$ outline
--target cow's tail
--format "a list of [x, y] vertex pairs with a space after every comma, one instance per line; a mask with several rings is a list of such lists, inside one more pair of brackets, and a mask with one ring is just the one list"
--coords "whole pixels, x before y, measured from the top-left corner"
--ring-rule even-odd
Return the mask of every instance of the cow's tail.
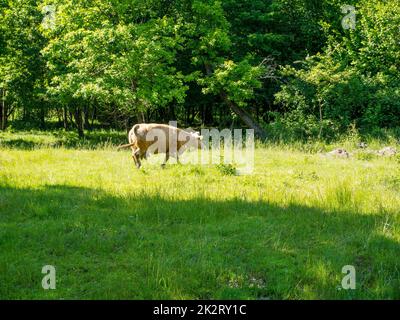
[[142, 136], [142, 134], [138, 133], [138, 129], [140, 128], [140, 124], [135, 124], [137, 125], [134, 125], [132, 129], [133, 129], [134, 134], [137, 138], [137, 136]]
[[135, 143], [132, 143], [123, 145], [117, 147], [117, 150], [124, 149], [122, 148], [127, 148], [135, 145]]
[[[136, 143], [131, 138], [131, 136], [129, 136], [130, 143], [129, 144], [125, 144], [117, 147], [117, 150], [134, 146]], [[133, 129], [134, 136], [137, 137], [139, 135], [140, 137], [140, 134], [138, 134], [138, 130], [140, 126], [140, 124], [135, 124], [137, 125], [134, 125], [131, 131], [131, 133]]]

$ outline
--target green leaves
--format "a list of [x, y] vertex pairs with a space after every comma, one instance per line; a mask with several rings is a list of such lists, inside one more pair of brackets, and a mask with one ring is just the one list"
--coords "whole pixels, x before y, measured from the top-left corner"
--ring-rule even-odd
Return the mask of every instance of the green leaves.
[[[252, 128], [256, 121], [271, 121], [270, 114], [283, 114], [292, 120], [303, 117], [306, 121], [299, 121], [300, 126], [309, 126], [312, 121], [316, 123], [315, 127], [324, 122], [343, 128], [357, 120], [357, 125], [391, 126], [399, 121], [398, 97], [400, 78], [400, 53], [399, 42], [400, 8], [396, 0], [327, 0], [321, 1], [299, 0], [192, 0], [161, 1], [157, 0], [44, 0], [10, 1], [0, 0], [0, 82], [1, 96], [10, 115], [13, 109], [19, 112], [18, 117], [41, 119], [57, 117], [67, 127], [66, 118], [76, 117], [79, 121], [81, 109], [87, 122], [90, 114], [103, 125], [123, 127], [138, 118], [150, 121], [166, 121], [173, 118], [191, 125], [231, 125], [233, 112]], [[341, 25], [343, 3], [356, 7], [356, 29], [344, 30]], [[281, 83], [276, 82], [275, 65], [289, 65], [280, 71]], [[50, 6], [56, 10], [46, 18], [44, 9]]]
[[33, 94], [42, 85], [41, 81], [44, 71], [44, 63], [40, 54], [40, 50], [43, 45], [45, 40], [38, 31], [38, 24], [42, 21], [41, 13], [35, 5], [36, 1], [30, 0], [26, 1], [18, 0], [10, 2], [0, 1], [0, 87], [5, 93], [2, 99], [9, 113], [17, 107], [24, 105], [32, 107], [37, 103], [38, 97]]
[[232, 60], [227, 60], [222, 64], [216, 67], [212, 76], [206, 77], [198, 80], [199, 84], [203, 86], [203, 94], [212, 93], [217, 94], [221, 92], [225, 92], [231, 101], [235, 102], [237, 105], [242, 106], [246, 105], [246, 101], [252, 97], [255, 88], [260, 88], [261, 86], [260, 78], [263, 73], [263, 66], [252, 66], [247, 59], [235, 64]]
[[[174, 68], [175, 54], [182, 42], [179, 33], [179, 24], [167, 17], [152, 20], [144, 24], [122, 23], [113, 26], [113, 20], [103, 20], [100, 26], [98, 20], [96, 1], [90, 1], [84, 6], [69, 10], [67, 5], [61, 6], [58, 11], [59, 21], [73, 20], [73, 25], [62, 25], [61, 35], [50, 39], [50, 43], [43, 51], [48, 61], [49, 69], [53, 71], [50, 92], [74, 99], [84, 100], [113, 101], [115, 106], [126, 107], [129, 103], [131, 107], [141, 109], [151, 107], [162, 106], [174, 99], [182, 102], [186, 88], [183, 84], [183, 75]], [[106, 12], [112, 13], [115, 8], [102, 6]], [[114, 15], [119, 14], [115, 10]]]
[[361, 1], [357, 7], [357, 17], [355, 30], [345, 30], [342, 37], [330, 37], [327, 46], [322, 54], [314, 56], [303, 62], [303, 68], [299, 70], [289, 67], [283, 68], [282, 77], [289, 77], [290, 81], [282, 86], [281, 91], [275, 95], [277, 103], [281, 103], [288, 112], [299, 115], [313, 115], [318, 122], [327, 119], [334, 121], [342, 130], [346, 130], [349, 125], [355, 121], [359, 127], [366, 128], [388, 126], [394, 126], [400, 119], [400, 111], [398, 93], [400, 74], [400, 44], [399, 40], [400, 8], [397, 1], [393, 0], [383, 3], [378, 0], [372, 1]]

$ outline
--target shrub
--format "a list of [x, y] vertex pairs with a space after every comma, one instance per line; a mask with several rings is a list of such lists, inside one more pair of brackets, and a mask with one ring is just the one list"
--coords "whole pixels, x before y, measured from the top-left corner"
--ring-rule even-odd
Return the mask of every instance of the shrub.
[[216, 167], [221, 174], [229, 176], [236, 175], [237, 171], [236, 167], [235, 166], [231, 164], [227, 164], [221, 163], [222, 164], [218, 164]]

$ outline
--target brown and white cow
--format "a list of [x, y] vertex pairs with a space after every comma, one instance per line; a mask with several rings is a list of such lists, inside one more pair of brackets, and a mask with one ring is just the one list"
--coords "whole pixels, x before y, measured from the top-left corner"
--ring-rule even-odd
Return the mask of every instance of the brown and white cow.
[[128, 135], [129, 144], [119, 146], [118, 149], [131, 147], [132, 151], [132, 157], [138, 169], [141, 167], [141, 160], [152, 154], [165, 153], [166, 155], [165, 159], [162, 165], [164, 167], [170, 156], [176, 157], [176, 158], [179, 163], [179, 157], [184, 151], [190, 147], [194, 147], [199, 149], [203, 147], [202, 141], [203, 137], [197, 132], [189, 132], [170, 125], [152, 123], [148, 124], [142, 123], [133, 126]]

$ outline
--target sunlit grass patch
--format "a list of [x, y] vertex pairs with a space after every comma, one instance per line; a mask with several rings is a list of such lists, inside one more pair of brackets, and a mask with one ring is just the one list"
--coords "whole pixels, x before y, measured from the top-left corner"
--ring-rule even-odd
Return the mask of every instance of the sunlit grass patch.
[[[258, 146], [255, 151], [254, 172], [246, 175], [226, 174], [214, 165], [168, 163], [164, 170], [157, 162], [145, 161], [141, 170], [136, 169], [128, 151], [115, 151], [115, 145], [76, 149], [60, 145], [55, 147], [41, 145], [31, 149], [3, 145], [0, 150], [0, 298], [87, 298], [91, 299], [110, 298], [140, 299], [145, 298], [176, 299], [190, 298], [253, 299], [317, 299], [400, 298], [398, 288], [400, 276], [400, 218], [398, 214], [400, 203], [397, 179], [399, 168], [395, 158], [350, 159], [333, 159], [322, 156], [320, 152], [310, 152], [270, 145]], [[46, 291], [41, 288], [41, 267], [47, 264], [55, 265], [57, 270], [57, 289]], [[343, 265], [353, 265], [357, 272], [357, 290], [341, 289], [342, 269]], [[187, 157], [196, 157], [194, 152]]]

